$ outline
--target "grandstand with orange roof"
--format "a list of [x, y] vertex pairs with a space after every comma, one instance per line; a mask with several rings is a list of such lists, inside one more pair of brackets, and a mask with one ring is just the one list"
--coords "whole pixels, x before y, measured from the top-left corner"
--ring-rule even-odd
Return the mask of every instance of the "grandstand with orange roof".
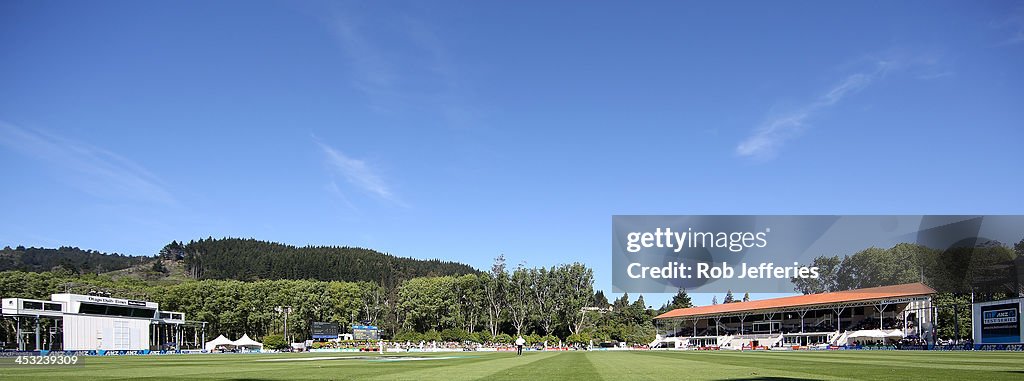
[[935, 315], [932, 299], [935, 290], [922, 283], [906, 284], [740, 302], [676, 309], [655, 317], [658, 338], [650, 344], [652, 348], [701, 349], [803, 349], [826, 348], [861, 345], [889, 346], [902, 342], [933, 343]]

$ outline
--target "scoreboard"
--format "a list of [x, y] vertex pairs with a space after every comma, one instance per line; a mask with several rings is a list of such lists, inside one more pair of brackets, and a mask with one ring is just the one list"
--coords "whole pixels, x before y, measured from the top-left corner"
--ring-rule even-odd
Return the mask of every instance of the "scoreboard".
[[374, 326], [366, 325], [353, 325], [352, 328], [353, 340], [378, 340], [380, 336], [378, 327]]
[[327, 322], [313, 322], [311, 329], [313, 339], [337, 339], [339, 336], [340, 328], [339, 324], [335, 323]]

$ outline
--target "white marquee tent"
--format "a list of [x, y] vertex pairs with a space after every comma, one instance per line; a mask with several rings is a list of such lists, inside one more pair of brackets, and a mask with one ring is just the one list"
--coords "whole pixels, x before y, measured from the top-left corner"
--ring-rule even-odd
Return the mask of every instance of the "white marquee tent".
[[242, 338], [233, 341], [227, 338], [223, 335], [218, 336], [216, 339], [205, 343], [204, 348], [208, 351], [212, 351], [219, 346], [223, 346], [233, 348], [243, 348], [249, 350], [263, 350], [263, 344], [252, 339], [246, 334]]
[[249, 349], [257, 349], [262, 350], [263, 344], [252, 339], [246, 334], [244, 334], [243, 337], [233, 342], [234, 346]]
[[903, 333], [899, 330], [896, 329], [888, 331], [875, 329], [871, 330], [865, 330], [857, 331], [849, 335], [848, 338], [854, 339], [857, 338], [872, 338], [876, 339], [893, 338], [900, 338], [904, 337]]
[[875, 329], [870, 330], [862, 330], [851, 333], [847, 338], [847, 342], [850, 344], [858, 342], [872, 341], [874, 340], [886, 342], [894, 341], [904, 337], [904, 333], [897, 329], [889, 330], [890, 331]]
[[218, 346], [234, 346], [234, 342], [223, 335], [220, 335], [215, 339], [205, 343], [204, 348], [205, 350], [210, 351], [214, 350]]

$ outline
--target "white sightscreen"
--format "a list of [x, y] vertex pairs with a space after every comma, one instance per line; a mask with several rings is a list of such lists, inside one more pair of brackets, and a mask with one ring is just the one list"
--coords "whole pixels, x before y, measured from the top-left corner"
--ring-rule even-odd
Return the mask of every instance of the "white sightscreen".
[[64, 350], [143, 350], [149, 348], [149, 330], [150, 324], [149, 320], [139, 319], [127, 319], [107, 317], [66, 315], [63, 320], [64, 336]]

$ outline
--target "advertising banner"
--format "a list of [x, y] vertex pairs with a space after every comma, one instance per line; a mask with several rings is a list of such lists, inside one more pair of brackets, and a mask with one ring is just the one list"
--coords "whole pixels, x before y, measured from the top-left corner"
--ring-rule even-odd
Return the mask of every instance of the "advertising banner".
[[981, 334], [982, 342], [987, 343], [1020, 343], [1021, 339], [1020, 332], [1019, 305], [1016, 301], [1012, 303], [1008, 303], [984, 306], [980, 307], [981, 317]]

